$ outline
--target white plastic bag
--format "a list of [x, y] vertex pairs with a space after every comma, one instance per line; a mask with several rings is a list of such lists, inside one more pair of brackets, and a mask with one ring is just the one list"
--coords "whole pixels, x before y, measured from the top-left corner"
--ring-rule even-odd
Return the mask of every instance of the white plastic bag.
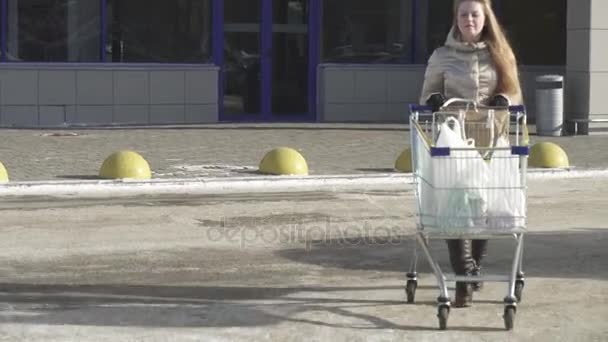
[[[448, 117], [440, 126], [439, 136], [438, 137], [435, 146], [438, 147], [463, 148], [468, 147], [474, 147], [474, 140], [470, 139], [466, 139], [466, 136], [464, 136], [464, 131], [461, 129], [460, 122], [453, 117]], [[450, 122], [454, 126], [452, 127], [450, 126]]]
[[486, 224], [486, 213], [488, 205], [485, 188], [487, 184], [489, 170], [487, 165], [475, 148], [474, 140], [462, 136], [459, 122], [453, 118], [449, 118], [440, 127], [439, 135], [436, 143], [436, 147], [465, 148], [467, 150], [456, 150], [450, 151], [450, 156], [433, 158], [433, 169], [435, 192], [437, 227], [443, 230], [452, 232], [456, 229], [484, 228]]
[[447, 197], [445, 200], [445, 205], [442, 209], [439, 227], [445, 230], [479, 228], [485, 228], [486, 224], [486, 220], [487, 202], [481, 191], [477, 191], [473, 189], [453, 189], [447, 192]]
[[[439, 134], [435, 146], [439, 148], [466, 149], [467, 150], [451, 150], [449, 157], [443, 158], [433, 158], [434, 182], [435, 186], [441, 188], [452, 188], [458, 185], [462, 180], [466, 169], [471, 167], [470, 160], [481, 156], [474, 148], [476, 142], [472, 139], [466, 139], [464, 132], [461, 128], [459, 121], [452, 117], [448, 117], [440, 126]], [[475, 179], [469, 179], [469, 185], [473, 185], [470, 183]]]
[[[524, 209], [525, 205], [525, 199], [523, 190], [521, 186], [519, 168], [519, 157], [512, 155], [510, 150], [495, 150], [490, 163], [490, 171], [487, 185], [493, 189], [489, 198], [487, 214], [488, 216], [488, 228], [493, 229], [509, 229], [517, 227], [522, 227], [524, 224], [523, 219], [525, 215]], [[496, 144], [496, 148], [505, 148], [509, 147], [509, 141], [504, 137], [499, 137]]]

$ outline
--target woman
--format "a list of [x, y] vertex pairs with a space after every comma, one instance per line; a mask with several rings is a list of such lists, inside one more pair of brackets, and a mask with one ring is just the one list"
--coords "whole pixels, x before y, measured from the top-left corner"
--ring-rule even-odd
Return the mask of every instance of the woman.
[[[454, 0], [454, 24], [448, 35], [445, 45], [435, 50], [428, 63], [420, 102], [432, 106], [435, 112], [448, 98], [457, 98], [472, 99], [483, 105], [496, 106], [509, 106], [523, 103], [519, 81], [516, 58], [492, 9], [490, 0]], [[452, 268], [457, 275], [479, 275], [481, 268], [481, 262], [486, 252], [487, 240], [447, 240]], [[457, 282], [454, 307], [463, 307], [470, 306], [472, 299], [472, 291], [481, 289], [481, 282], [476, 284]]]

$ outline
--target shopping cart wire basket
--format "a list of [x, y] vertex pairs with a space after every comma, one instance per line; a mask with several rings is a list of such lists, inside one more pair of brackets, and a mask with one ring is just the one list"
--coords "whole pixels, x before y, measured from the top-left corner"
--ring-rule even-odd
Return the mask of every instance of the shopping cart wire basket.
[[[438, 111], [432, 112], [432, 107], [415, 105], [410, 106], [411, 143], [416, 212], [416, 239], [414, 243], [413, 256], [407, 276], [406, 292], [408, 303], [414, 303], [417, 284], [417, 274], [418, 244], [434, 272], [439, 287], [438, 314], [440, 329], [446, 329], [451, 304], [446, 282], [453, 281], [474, 282], [485, 281], [508, 282], [508, 289], [504, 301], [504, 323], [507, 330], [513, 329], [517, 303], [521, 301], [524, 284], [524, 274], [522, 270], [523, 238], [527, 228], [526, 210], [527, 198], [526, 174], [529, 149], [525, 109], [522, 105], [501, 108], [480, 106], [469, 100], [453, 99]], [[429, 249], [430, 239], [491, 239], [512, 238], [516, 242], [510, 274], [504, 275], [453, 275], [444, 273]]]

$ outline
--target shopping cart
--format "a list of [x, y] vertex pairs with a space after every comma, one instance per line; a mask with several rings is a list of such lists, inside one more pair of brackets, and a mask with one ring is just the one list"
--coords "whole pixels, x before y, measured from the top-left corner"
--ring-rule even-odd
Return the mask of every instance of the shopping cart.
[[[517, 303], [521, 301], [525, 275], [522, 271], [523, 239], [526, 229], [526, 181], [527, 159], [529, 151], [525, 109], [522, 105], [506, 108], [494, 108], [478, 106], [475, 102], [459, 99], [452, 99], [437, 112], [432, 112], [431, 107], [415, 105], [410, 106], [411, 147], [417, 218], [417, 228], [413, 257], [407, 277], [406, 291], [408, 304], [414, 302], [417, 285], [417, 245], [419, 244], [435, 275], [439, 287], [438, 308], [439, 329], [446, 329], [451, 304], [447, 281], [472, 282], [485, 281], [508, 282], [508, 290], [504, 302], [504, 325], [507, 330], [513, 329]], [[513, 238], [516, 243], [511, 270], [508, 275], [449, 275], [444, 273], [433, 257], [428, 242], [433, 239], [492, 239], [496, 238]], [[458, 133], [463, 143], [455, 147], [439, 146], [438, 142], [445, 139], [447, 133]]]

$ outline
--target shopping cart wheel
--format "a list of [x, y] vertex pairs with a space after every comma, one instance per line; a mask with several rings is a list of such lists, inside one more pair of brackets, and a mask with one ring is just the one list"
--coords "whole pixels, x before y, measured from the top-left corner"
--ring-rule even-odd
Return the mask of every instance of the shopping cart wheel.
[[407, 299], [407, 303], [414, 303], [416, 290], [417, 288], [417, 281], [415, 280], [408, 280], [406, 284], [406, 288], [405, 288]]
[[515, 295], [517, 299], [518, 302], [521, 302], [522, 298], [522, 294], [524, 286], [524, 281], [522, 280], [517, 280], [515, 284]]
[[515, 306], [511, 305], [506, 305], [504, 311], [504, 317], [503, 315], [505, 327], [506, 330], [512, 330], [514, 327], [514, 323], [516, 310]]
[[447, 323], [449, 315], [450, 307], [447, 305], [439, 305], [438, 308], [438, 314], [437, 316], [439, 320], [439, 329], [442, 330], [446, 330], [447, 328]]

